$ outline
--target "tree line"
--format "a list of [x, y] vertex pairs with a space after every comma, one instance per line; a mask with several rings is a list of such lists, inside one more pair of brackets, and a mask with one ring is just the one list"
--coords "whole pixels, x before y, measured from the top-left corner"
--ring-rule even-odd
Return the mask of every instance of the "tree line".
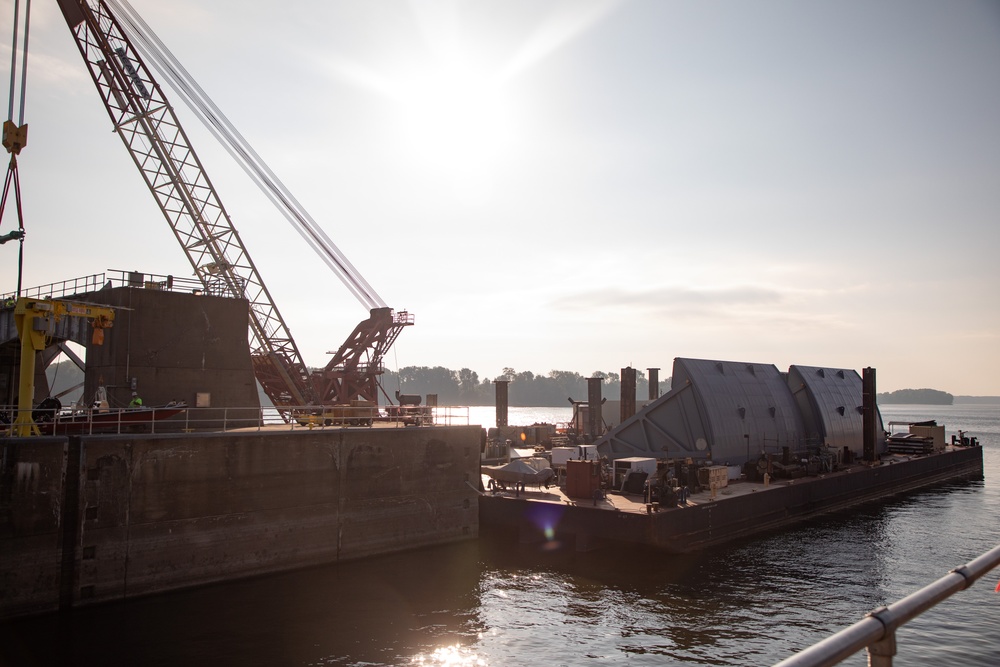
[[[588, 377], [572, 371], [553, 370], [545, 375], [537, 375], [530, 371], [518, 372], [508, 366], [498, 377], [480, 379], [478, 373], [468, 368], [454, 370], [443, 367], [409, 366], [395, 371], [386, 371], [382, 377], [382, 386], [392, 398], [396, 390], [403, 394], [438, 395], [438, 405], [468, 405], [472, 406], [495, 405], [495, 380], [508, 380], [508, 404], [515, 407], [560, 406], [568, 404], [569, 400], [586, 401], [588, 397]], [[602, 397], [612, 400], [620, 399], [621, 379], [618, 372], [595, 371], [590, 377], [602, 377]], [[647, 399], [649, 383], [645, 371], [636, 369], [636, 399]], [[659, 381], [659, 396], [670, 390], [670, 378]]]
[[913, 404], [936, 405], [952, 405], [954, 402], [954, 396], [949, 393], [938, 390], [923, 388], [921, 389], [902, 389], [891, 392], [877, 394], [877, 402], [880, 404]]

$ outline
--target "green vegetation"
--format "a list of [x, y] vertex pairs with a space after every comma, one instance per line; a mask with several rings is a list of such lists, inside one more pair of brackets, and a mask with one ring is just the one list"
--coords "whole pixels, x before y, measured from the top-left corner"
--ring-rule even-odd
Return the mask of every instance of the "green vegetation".
[[[397, 389], [404, 394], [437, 394], [439, 405], [494, 405], [496, 387], [491, 379], [480, 380], [476, 372], [466, 368], [456, 371], [442, 367], [421, 367], [409, 366], [396, 372], [386, 371], [381, 384], [390, 395]], [[575, 372], [554, 370], [543, 376], [528, 371], [518, 372], [511, 368], [506, 368], [496, 380], [509, 380], [508, 401], [510, 406], [567, 406], [569, 398], [579, 401], [587, 400], [587, 377]], [[591, 376], [604, 378], [602, 393], [604, 398], [615, 400], [620, 397], [621, 386], [619, 373], [597, 371]], [[641, 399], [648, 396], [648, 380], [644, 372], [636, 369], [636, 396]], [[660, 382], [660, 396], [670, 390], [670, 383], [669, 379]]]
[[910, 404], [933, 405], [952, 405], [954, 401], [954, 396], [949, 393], [932, 389], [923, 388], [921, 389], [903, 389], [892, 392], [877, 394], [877, 402], [880, 404]]

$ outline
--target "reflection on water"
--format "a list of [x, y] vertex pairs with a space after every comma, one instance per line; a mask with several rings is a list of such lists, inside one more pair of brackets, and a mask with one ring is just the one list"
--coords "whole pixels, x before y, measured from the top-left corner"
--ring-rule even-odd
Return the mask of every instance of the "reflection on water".
[[[49, 616], [0, 624], [0, 665], [348, 665], [519, 665], [636, 664], [769, 665], [860, 619], [866, 612], [899, 599], [997, 545], [996, 516], [1000, 507], [1000, 419], [984, 419], [975, 434], [983, 435], [987, 481], [950, 485], [865, 507], [761, 538], [692, 555], [672, 556], [646, 549], [618, 547], [584, 553], [520, 545], [492, 536], [479, 540], [83, 610], [64, 616]], [[1000, 574], [995, 573], [904, 627], [899, 634], [899, 665], [995, 665], [1000, 636], [995, 586]], [[865, 665], [864, 652], [843, 664]]]
[[415, 665], [450, 666], [459, 667], [489, 665], [486, 660], [476, 655], [466, 648], [456, 644], [456, 645], [435, 648], [430, 654], [419, 654], [411, 658], [409, 664]]

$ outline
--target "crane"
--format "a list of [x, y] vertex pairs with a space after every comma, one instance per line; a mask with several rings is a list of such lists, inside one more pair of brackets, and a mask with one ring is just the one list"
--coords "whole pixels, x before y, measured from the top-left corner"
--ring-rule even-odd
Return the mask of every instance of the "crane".
[[[414, 324], [412, 313], [391, 310], [246, 142], [134, 10], [123, 0], [57, 0], [114, 126], [207, 293], [248, 299], [250, 305], [249, 332], [254, 374], [267, 396], [286, 417], [290, 408], [312, 405], [348, 405], [357, 400], [377, 404], [383, 358], [404, 327]], [[170, 104], [143, 57], [153, 61], [223, 145], [371, 314], [360, 323], [322, 370], [310, 370]]]
[[114, 309], [100, 305], [55, 299], [38, 300], [19, 297], [16, 303], [14, 313], [15, 325], [21, 342], [19, 384], [17, 415], [11, 430], [12, 434], [19, 437], [39, 434], [38, 428], [34, 422], [32, 412], [32, 398], [34, 394], [35, 362], [36, 353], [46, 348], [48, 335], [54, 324], [64, 317], [78, 317], [88, 319], [94, 328], [92, 343], [100, 346], [104, 341], [104, 329], [112, 327], [115, 315]]

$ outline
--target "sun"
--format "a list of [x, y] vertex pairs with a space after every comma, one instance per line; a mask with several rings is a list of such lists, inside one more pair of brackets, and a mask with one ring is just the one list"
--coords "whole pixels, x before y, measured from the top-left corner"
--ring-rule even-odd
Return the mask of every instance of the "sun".
[[424, 69], [401, 85], [397, 98], [403, 147], [408, 158], [419, 168], [430, 171], [426, 174], [469, 186], [476, 180], [486, 178], [502, 159], [512, 140], [512, 122], [509, 105], [502, 88], [490, 75], [462, 63], [438, 63]]
[[[373, 57], [380, 62], [375, 68], [357, 59], [327, 53], [323, 61], [337, 77], [386, 99], [396, 120], [392, 127], [379, 128], [394, 158], [412, 175], [416, 185], [434, 194], [446, 193], [449, 198], [481, 204], [491, 200], [495, 181], [502, 178], [502, 172], [531, 151], [534, 121], [524, 112], [532, 103], [520, 97], [525, 91], [515, 80], [609, 16], [624, 0], [597, 0], [586, 3], [561, 3], [509, 9], [509, 15], [519, 20], [501, 22], [509, 27], [494, 29], [493, 18], [477, 11], [477, 3], [411, 3], [412, 16], [419, 38], [408, 43], [420, 45], [397, 48]], [[510, 30], [515, 23], [523, 27]]]

